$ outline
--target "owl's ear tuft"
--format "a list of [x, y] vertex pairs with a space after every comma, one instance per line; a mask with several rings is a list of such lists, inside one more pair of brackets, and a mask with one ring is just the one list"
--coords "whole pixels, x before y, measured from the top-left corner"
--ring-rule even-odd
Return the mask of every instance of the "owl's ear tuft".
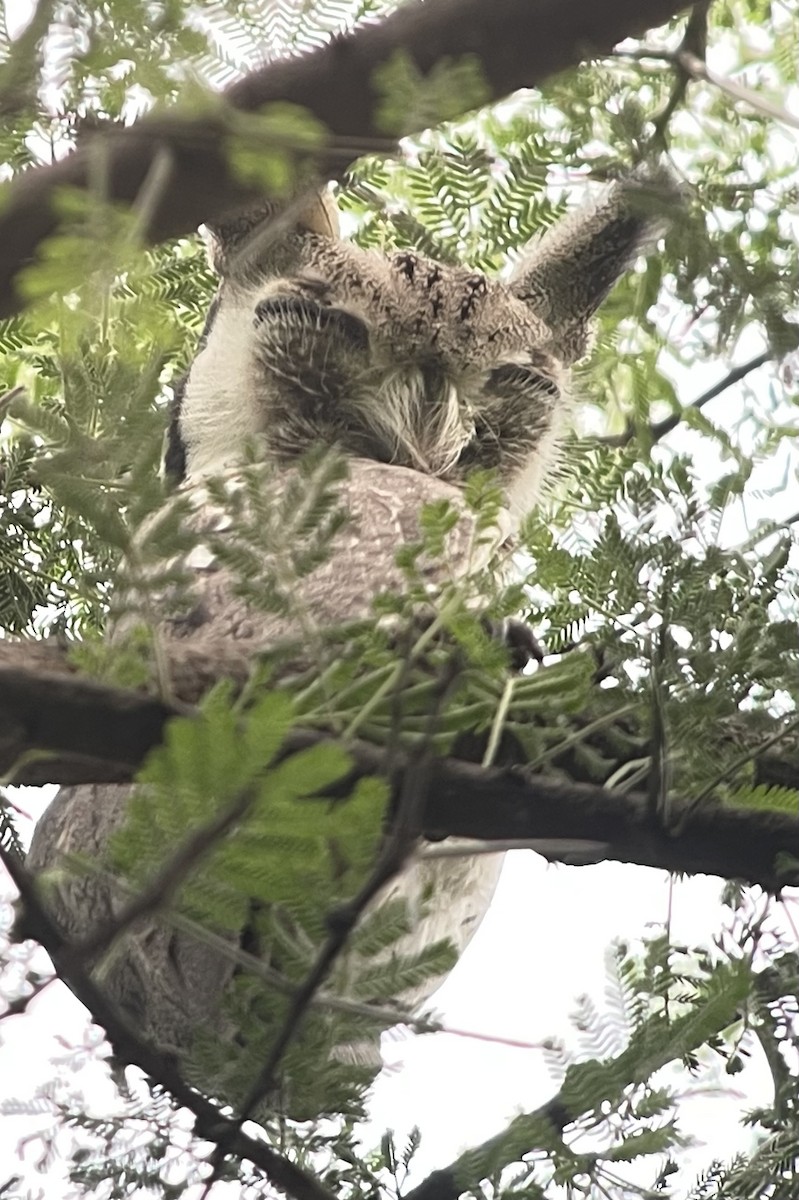
[[[334, 239], [340, 236], [338, 212], [332, 192], [325, 190], [303, 194], [287, 205], [264, 200], [245, 209], [236, 209], [219, 221], [202, 227], [211, 266], [223, 279], [249, 277], [255, 272], [272, 273], [274, 261], [285, 248], [285, 233], [307, 232]], [[279, 272], [283, 274], [285, 267], [281, 262]]]
[[551, 351], [566, 365], [570, 365], [587, 353], [593, 316], [619, 278], [632, 266], [638, 254], [649, 248], [668, 227], [668, 218], [681, 194], [673, 173], [662, 163], [642, 165], [607, 187], [601, 196], [566, 216], [532, 244], [510, 279], [510, 289], [549, 325], [552, 335]]

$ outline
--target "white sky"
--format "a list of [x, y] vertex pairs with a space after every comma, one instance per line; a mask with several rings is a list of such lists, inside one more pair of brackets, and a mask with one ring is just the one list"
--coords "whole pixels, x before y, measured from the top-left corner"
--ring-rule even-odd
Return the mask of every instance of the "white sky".
[[[415, 1175], [446, 1164], [460, 1151], [498, 1132], [512, 1115], [539, 1106], [557, 1090], [538, 1046], [552, 1036], [575, 1048], [578, 1042], [568, 1020], [578, 994], [587, 993], [602, 1007], [606, 981], [605, 951], [612, 939], [635, 940], [668, 918], [670, 881], [664, 872], [612, 863], [580, 868], [550, 865], [529, 850], [509, 854], [494, 902], [475, 938], [433, 1003], [449, 1028], [528, 1043], [534, 1048], [524, 1049], [448, 1034], [387, 1039], [384, 1049], [390, 1067], [376, 1083], [371, 1109], [373, 1122], [364, 1142], [374, 1144], [387, 1126], [402, 1134], [418, 1123], [424, 1135]], [[33, 1099], [42, 1083], [53, 1075], [47, 1061], [85, 1043], [86, 1012], [62, 985], [55, 983], [33, 1002], [28, 1012], [0, 1023], [0, 1098]], [[695, 1152], [697, 1168], [711, 1155], [724, 1155], [741, 1146], [740, 1111], [770, 1098], [770, 1078], [764, 1061], [757, 1052], [743, 1073], [731, 1079], [718, 1075], [724, 1094], [694, 1098], [683, 1105], [682, 1127], [701, 1141]], [[65, 1195], [57, 1164], [48, 1164], [43, 1175], [35, 1169], [42, 1149], [35, 1130], [53, 1125], [53, 1116], [28, 1114], [0, 1119], [0, 1184], [5, 1172], [20, 1171], [52, 1197]], [[725, 918], [718, 901], [720, 881], [701, 877], [675, 883], [670, 907], [673, 941], [709, 945]], [[73, 1080], [99, 1114], [111, 1098], [96, 1067], [88, 1067]], [[30, 811], [41, 798], [24, 789], [23, 805]], [[22, 1138], [32, 1138], [24, 1148], [20, 1165], [17, 1147]]]
[[[577, 995], [588, 992], [601, 1007], [606, 980], [605, 951], [612, 939], [636, 939], [668, 918], [670, 883], [664, 872], [613, 864], [581, 868], [550, 866], [529, 851], [509, 855], [491, 911], [434, 1003], [449, 1027], [536, 1045], [554, 1036], [576, 1045], [568, 1017]], [[459, 1151], [496, 1133], [514, 1113], [536, 1107], [558, 1090], [538, 1048], [523, 1049], [447, 1034], [387, 1041], [385, 1053], [392, 1066], [376, 1083], [372, 1105], [372, 1143], [388, 1125], [401, 1133], [418, 1123], [424, 1135], [415, 1175], [448, 1163]], [[82, 1008], [61, 984], [54, 984], [32, 1004], [28, 1013], [0, 1022], [0, 1105], [10, 1098], [33, 1100], [52, 1072], [48, 1063], [69, 1045], [83, 1045], [86, 1019]], [[697, 1170], [713, 1156], [726, 1157], [747, 1144], [751, 1135], [740, 1128], [741, 1111], [770, 1099], [771, 1081], [763, 1057], [757, 1051], [740, 1076], [719, 1078], [721, 1092], [685, 1100], [681, 1126], [700, 1140], [694, 1156]], [[52, 1123], [51, 1115], [0, 1116], [0, 1187], [8, 1175], [19, 1173], [26, 1181], [3, 1195], [5, 1200], [27, 1195], [66, 1196], [57, 1163], [36, 1169], [41, 1147], [35, 1131]], [[725, 920], [718, 879], [696, 878], [673, 883], [670, 924], [674, 941], [709, 945]], [[764, 464], [753, 483], [764, 491], [725, 526], [725, 541], [735, 541], [759, 518], [786, 516], [799, 508], [795, 458], [786, 446], [778, 463]], [[770, 376], [768, 367], [708, 407], [707, 414], [731, 421], [744, 412], [749, 385], [763, 396]], [[686, 402], [720, 378], [726, 368], [722, 364], [678, 373], [678, 391]], [[698, 447], [697, 467], [709, 478], [718, 467], [708, 443], [680, 430], [679, 448]], [[75, 1086], [86, 1090], [98, 1112], [110, 1100], [108, 1091], [90, 1067], [90, 1078], [75, 1076]], [[6, 0], [8, 22], [20, 23], [30, 8], [28, 0]], [[22, 804], [35, 814], [43, 796], [22, 791]], [[738, 348], [737, 361], [745, 361], [760, 349], [744, 340]], [[8, 924], [8, 907], [0, 908], [0, 939]], [[782, 483], [780, 495], [767, 494]]]

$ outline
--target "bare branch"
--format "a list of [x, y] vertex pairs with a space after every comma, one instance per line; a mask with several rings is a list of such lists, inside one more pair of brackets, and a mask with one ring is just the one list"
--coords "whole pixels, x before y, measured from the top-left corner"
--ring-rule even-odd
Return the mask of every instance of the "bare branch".
[[[274, 102], [291, 102], [313, 113], [331, 133], [327, 146], [315, 154], [305, 149], [296, 152], [295, 163], [302, 174], [338, 178], [360, 152], [388, 145], [379, 117], [380, 95], [374, 83], [375, 71], [401, 49], [425, 75], [443, 59], [473, 56], [482, 68], [487, 100], [501, 98], [516, 89], [533, 86], [585, 58], [608, 53], [617, 41], [663, 23], [687, 6], [686, 0], [539, 0], [411, 0], [378, 24], [369, 23], [311, 53], [269, 65], [234, 84], [223, 96], [230, 108], [253, 113]], [[147, 195], [148, 229], [141, 231], [153, 242], [188, 232], [253, 198], [254, 193], [232, 175], [224, 148], [233, 128], [230, 112], [221, 105], [215, 114], [175, 111], [149, 115], [131, 126], [102, 134], [108, 200], [134, 203]], [[38, 247], [58, 226], [54, 201], [60, 187], [91, 188], [91, 158], [99, 151], [94, 141], [58, 163], [26, 171], [8, 188], [0, 217], [0, 318], [12, 314], [25, 304], [16, 279], [21, 268], [34, 259]], [[152, 187], [153, 171], [163, 183], [155, 196]], [[159, 162], [171, 166], [168, 179], [159, 174]]]
[[[683, 51], [694, 55], [704, 61], [707, 38], [708, 15], [713, 0], [699, 0], [689, 16], [678, 52]], [[691, 76], [675, 56], [676, 78], [669, 98], [663, 109], [653, 120], [653, 141], [666, 149], [668, 125], [675, 111], [683, 102]]]
[[682, 50], [677, 53], [678, 62], [692, 78], [705, 81], [716, 87], [734, 100], [744, 102], [754, 111], [793, 128], [799, 129], [799, 117], [783, 107], [774, 104], [759, 93], [709, 69], [703, 60], [686, 50]]
[[[774, 356], [771, 351], [764, 351], [747, 362], [733, 369], [721, 380], [681, 409], [647, 428], [646, 435], [653, 444], [660, 440], [680, 424], [688, 410], [701, 410], [705, 405], [752, 372], [773, 360]], [[637, 429], [631, 423], [621, 434], [600, 438], [601, 443], [608, 446], [621, 447], [627, 445], [636, 435]]]

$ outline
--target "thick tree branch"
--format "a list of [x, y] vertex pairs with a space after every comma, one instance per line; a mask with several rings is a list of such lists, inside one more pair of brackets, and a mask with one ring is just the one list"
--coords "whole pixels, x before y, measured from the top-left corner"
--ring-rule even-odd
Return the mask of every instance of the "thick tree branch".
[[[401, 50], [424, 75], [443, 59], [474, 56], [481, 65], [489, 99], [498, 99], [517, 89], [532, 86], [588, 57], [608, 53], [618, 41], [664, 22], [689, 5], [683, 0], [568, 0], [411, 0], [379, 24], [367, 24], [315, 51], [253, 72], [226, 91], [225, 99], [235, 109], [251, 113], [277, 101], [291, 102], [314, 113], [333, 136], [312, 162], [307, 152], [299, 156], [322, 177], [339, 176], [360, 153], [386, 141], [379, 119], [380, 96], [374, 85], [375, 71]], [[157, 175], [162, 184], [156, 201], [148, 194], [146, 237], [154, 242], [184, 233], [253, 197], [230, 172], [224, 147], [232, 126], [221, 110], [215, 115], [175, 111], [151, 115], [80, 150], [56, 164], [27, 171], [9, 188], [0, 216], [0, 316], [8, 316], [24, 305], [17, 278], [20, 268], [32, 261], [41, 242], [56, 229], [55, 196], [62, 187], [87, 189], [96, 173], [97, 153], [105, 153], [106, 199], [133, 204], [153, 189], [146, 187]]]
[[[423, 826], [429, 831], [484, 840], [563, 839], [566, 862], [573, 839], [599, 843], [593, 858], [623, 861], [665, 869], [740, 879], [772, 889], [799, 882], [799, 819], [776, 811], [727, 809], [706, 803], [690, 809], [691, 796], [675, 809], [684, 814], [680, 827], [665, 829], [652, 820], [644, 794], [625, 793], [589, 784], [563, 781], [531, 772], [523, 766], [485, 769], [453, 758], [433, 760]], [[151, 698], [76, 677], [57, 643], [0, 643], [0, 770], [14, 783], [128, 781], [149, 750], [159, 744], [166, 720], [191, 709], [169, 706]], [[199, 680], [229, 676], [243, 681], [248, 671], [240, 655], [227, 656], [222, 648], [210, 655], [176, 645], [170, 649], [174, 678], [183, 684], [175, 690], [181, 700], [196, 698]], [[388, 774], [399, 788], [407, 764], [387, 757], [381, 748], [361, 741], [349, 744], [355, 775]], [[760, 780], [799, 788], [799, 765], [787, 755], [756, 760]], [[286, 748], [294, 751], [328, 736], [315, 731], [294, 730]]]

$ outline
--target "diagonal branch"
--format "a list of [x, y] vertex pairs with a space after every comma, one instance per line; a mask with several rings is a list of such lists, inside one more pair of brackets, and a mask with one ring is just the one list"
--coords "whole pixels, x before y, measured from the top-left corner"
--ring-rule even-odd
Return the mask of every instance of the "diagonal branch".
[[799, 116], [781, 106], [773, 104], [767, 97], [740, 84], [734, 80], [710, 70], [705, 62], [687, 49], [681, 49], [676, 56], [679, 63], [692, 78], [704, 81], [716, 87], [733, 100], [745, 103], [754, 111], [795, 129], [799, 129]]
[[[365, 23], [350, 34], [302, 56], [277, 62], [244, 77], [223, 95], [232, 109], [253, 113], [274, 102], [291, 102], [313, 113], [332, 134], [328, 146], [316, 152], [297, 151], [296, 166], [324, 177], [339, 177], [359, 154], [387, 143], [380, 119], [380, 94], [374, 83], [375, 71], [402, 50], [424, 76], [444, 59], [476, 58], [486, 85], [485, 101], [501, 98], [519, 88], [533, 86], [586, 58], [608, 53], [619, 40], [663, 23], [689, 5], [681, 0], [550, 0], [410, 0], [380, 23]], [[224, 150], [235, 124], [221, 105], [216, 113], [175, 110], [151, 114], [129, 127], [103, 134], [99, 152], [104, 154], [105, 199], [135, 204], [165, 162], [169, 167], [143, 233], [152, 242], [183, 234], [253, 198], [254, 193], [235, 178]], [[18, 271], [35, 257], [38, 247], [57, 227], [55, 200], [60, 187], [90, 188], [99, 145], [96, 140], [53, 165], [25, 171], [8, 189], [0, 217], [0, 317], [11, 315], [25, 304], [18, 285]]]
[[679, 65], [677, 56], [681, 52], [691, 53], [703, 61], [706, 47], [709, 11], [712, 5], [712, 0], [698, 0], [687, 21], [679, 49], [675, 56], [676, 78], [669, 98], [662, 111], [653, 119], [653, 142], [666, 149], [668, 127], [672, 117], [684, 100], [690, 76], [685, 68]]
[[195, 1118], [194, 1135], [217, 1145], [224, 1144], [227, 1152], [249, 1161], [262, 1170], [275, 1187], [295, 1200], [334, 1200], [331, 1194], [314, 1177], [263, 1143], [244, 1134], [235, 1119], [225, 1114], [214, 1104], [188, 1085], [166, 1056], [154, 1050], [128, 1027], [117, 1011], [83, 968], [75, 963], [69, 952], [69, 947], [41, 902], [33, 880], [12, 854], [0, 847], [0, 859], [21, 896], [23, 936], [33, 938], [46, 949], [59, 975], [105, 1030], [114, 1049], [124, 1061], [136, 1065], [155, 1082], [163, 1086], [181, 1106], [193, 1113]]
[[[327, 915], [328, 933], [305, 979], [295, 992], [285, 1018], [271, 1046], [269, 1053], [247, 1095], [239, 1114], [239, 1122], [247, 1120], [274, 1085], [277, 1069], [306, 1014], [337, 960], [344, 950], [358, 922], [381, 891], [401, 870], [418, 840], [431, 777], [432, 752], [431, 741], [446, 697], [450, 692], [458, 673], [454, 661], [443, 668], [437, 689], [437, 701], [428, 719], [428, 728], [414, 758], [408, 761], [391, 825], [372, 869], [358, 892], [349, 902]], [[213, 1171], [208, 1184], [217, 1176], [225, 1151], [224, 1145], [220, 1145], [214, 1156]]]
[[[653, 444], [659, 441], [679, 425], [687, 411], [692, 410], [700, 411], [704, 406], [756, 370], [772, 361], [774, 357], [773, 352], [766, 350], [747, 362], [732, 369], [719, 381], [689, 403], [661, 421], [652, 424], [648, 427], [644, 426], [645, 435]], [[604, 445], [615, 447], [622, 447], [630, 443], [638, 432], [632, 423], [620, 434], [603, 437], [598, 440]]]
[[344, 950], [358, 922], [374, 899], [403, 866], [418, 836], [420, 808], [424, 801], [430, 774], [430, 762], [428, 753], [410, 763], [405, 774], [397, 818], [370, 874], [356, 895], [347, 903], [328, 915], [328, 934], [306, 978], [294, 994], [288, 1015], [272, 1045], [269, 1054], [242, 1107], [240, 1121], [250, 1118], [260, 1102], [274, 1085], [276, 1071], [315, 996], [328, 977], [336, 961]]
[[91, 933], [77, 942], [72, 942], [65, 954], [65, 961], [78, 965], [86, 963], [108, 949], [124, 933], [138, 922], [168, 906], [193, 868], [209, 853], [217, 847], [224, 837], [245, 815], [252, 802], [250, 792], [245, 792], [203, 824], [192, 830], [149, 881], [146, 887], [134, 893], [122, 909], [106, 922], [101, 924]]
[[[560, 1090], [536, 1110], [516, 1116], [505, 1130], [467, 1151], [444, 1169], [436, 1170], [403, 1195], [402, 1200], [456, 1200], [465, 1193], [481, 1195], [480, 1180], [497, 1178], [503, 1168], [539, 1150], [557, 1155], [557, 1146], [568, 1153], [560, 1137], [568, 1126], [593, 1127], [594, 1131], [622, 1104], [629, 1104], [630, 1090], [646, 1080], [663, 1067], [690, 1054], [742, 1016], [749, 1003], [750, 966], [738, 960], [728, 965], [718, 963], [694, 992], [693, 1001], [681, 1015], [671, 1015], [655, 1007], [630, 1036], [625, 1047], [614, 1055], [569, 1065]], [[586, 1152], [580, 1153], [580, 1171], [592, 1179], [592, 1167], [613, 1158], [613, 1150], [609, 1154]]]
[[[424, 801], [429, 775], [429, 758], [424, 754], [410, 764], [405, 778], [398, 813], [398, 822], [387, 838], [371, 873], [357, 894], [345, 905], [328, 915], [328, 933], [305, 979], [293, 993], [287, 1015], [278, 1031], [267, 1056], [243, 1103], [237, 1118], [238, 1127], [252, 1116], [258, 1105], [275, 1085], [276, 1072], [307, 1012], [341, 954], [345, 949], [356, 925], [370, 904], [382, 889], [401, 869], [418, 835], [418, 810]], [[218, 1177], [220, 1166], [230, 1147], [220, 1140], [212, 1158], [213, 1170], [205, 1189], [203, 1197]]]

